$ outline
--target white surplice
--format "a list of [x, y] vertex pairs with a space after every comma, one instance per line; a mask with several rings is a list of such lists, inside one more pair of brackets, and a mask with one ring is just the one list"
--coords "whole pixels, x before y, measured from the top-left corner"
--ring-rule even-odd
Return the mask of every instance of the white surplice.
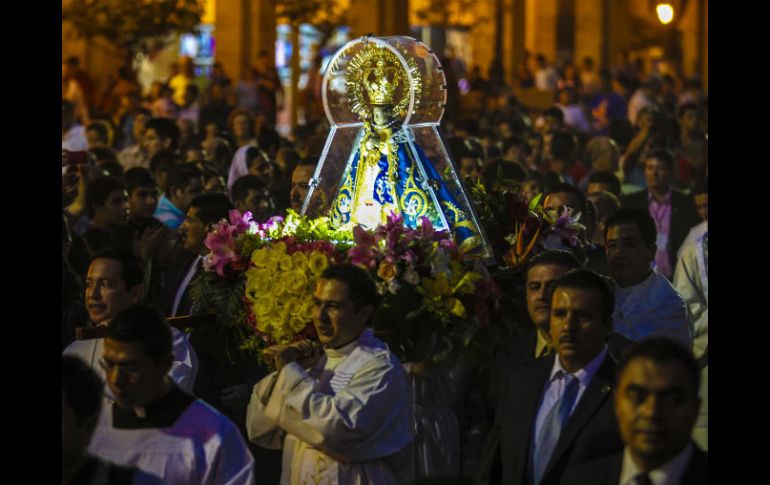
[[414, 404], [410, 382], [401, 364], [384, 343], [373, 336], [371, 329], [365, 329], [358, 340], [340, 349], [325, 349], [325, 354], [315, 366], [307, 371], [296, 363], [287, 364], [280, 372], [274, 372], [255, 385], [247, 413], [247, 430], [251, 441], [268, 448], [283, 448], [283, 466], [281, 483], [286, 485], [313, 484], [401, 484], [412, 478], [415, 460], [413, 444], [413, 418]]
[[254, 485], [254, 463], [245, 441], [235, 424], [202, 400], [194, 400], [171, 427], [161, 428], [118, 429], [113, 426], [112, 403], [105, 405], [101, 412], [100, 419], [89, 446], [90, 453], [117, 464], [136, 467], [146, 472], [164, 479], [170, 485]]

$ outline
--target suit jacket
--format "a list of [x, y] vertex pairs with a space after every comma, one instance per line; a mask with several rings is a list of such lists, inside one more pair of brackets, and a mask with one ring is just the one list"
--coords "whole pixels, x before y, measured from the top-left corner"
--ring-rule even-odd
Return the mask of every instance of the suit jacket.
[[[618, 485], [622, 469], [623, 451], [578, 465], [566, 473], [559, 485]], [[708, 454], [700, 449], [693, 442], [694, 452], [687, 468], [681, 479], [680, 485], [702, 485], [708, 483]]]
[[[193, 261], [198, 255], [181, 248], [171, 259], [171, 263], [162, 276], [162, 283], [158, 301], [158, 307], [165, 317], [170, 317], [176, 293], [178, 289], [185, 277]], [[189, 284], [182, 296], [177, 311], [177, 315], [187, 315], [191, 313], [192, 301], [189, 294]], [[197, 271], [203, 271], [200, 267]]]
[[[615, 364], [608, 354], [589, 384], [563, 430], [544, 473], [541, 483], [545, 485], [558, 483], [565, 470], [573, 466], [623, 449], [612, 404], [611, 391], [614, 379]], [[511, 370], [506, 386], [505, 395], [497, 414], [500, 434], [499, 454], [501, 463], [501, 481], [505, 484], [529, 484], [530, 448], [541, 395], [554, 363], [555, 354], [522, 364]]]
[[[690, 197], [676, 190], [672, 190], [671, 207], [671, 214], [668, 249], [669, 261], [673, 270], [676, 264], [677, 258], [677, 252], [686, 238], [691, 228], [699, 222], [699, 220], [694, 203]], [[646, 188], [645, 190], [631, 194], [623, 198], [620, 205], [625, 208], [643, 209], [649, 213], [649, 192]]]

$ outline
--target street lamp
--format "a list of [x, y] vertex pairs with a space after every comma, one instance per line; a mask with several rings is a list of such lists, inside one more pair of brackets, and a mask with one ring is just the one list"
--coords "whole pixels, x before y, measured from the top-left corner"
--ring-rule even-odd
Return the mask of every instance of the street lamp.
[[665, 25], [669, 24], [673, 19], [674, 13], [674, 9], [670, 4], [666, 3], [661, 3], [656, 6], [656, 11], [659, 19], [662, 24]]

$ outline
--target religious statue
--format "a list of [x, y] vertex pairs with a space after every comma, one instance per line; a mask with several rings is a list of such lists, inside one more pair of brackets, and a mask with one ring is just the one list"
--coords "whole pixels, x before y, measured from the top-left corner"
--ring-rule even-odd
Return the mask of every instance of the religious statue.
[[[440, 64], [426, 47], [413, 39], [401, 37], [377, 38], [365, 37], [350, 43], [339, 52], [328, 68], [324, 81], [324, 105], [333, 127], [323, 156], [316, 171], [316, 181], [326, 177], [326, 192], [336, 194], [330, 201], [328, 213], [333, 226], [347, 228], [360, 225], [370, 230], [385, 223], [391, 212], [402, 216], [405, 225], [414, 228], [421, 224], [421, 219], [426, 216], [436, 230], [449, 230], [458, 245], [468, 253], [483, 254], [488, 245], [473, 215], [467, 197], [436, 129], [441, 116], [446, 95]], [[323, 173], [322, 165], [332, 158], [346, 160], [336, 178], [338, 187], [328, 187], [331, 172]], [[427, 109], [433, 116], [430, 120], [409, 124], [421, 114], [421, 109]], [[352, 128], [358, 132], [344, 136], [337, 131]], [[443, 162], [443, 178], [432, 159]], [[342, 122], [334, 117], [340, 112], [348, 117]], [[430, 145], [432, 157], [422, 148]]]

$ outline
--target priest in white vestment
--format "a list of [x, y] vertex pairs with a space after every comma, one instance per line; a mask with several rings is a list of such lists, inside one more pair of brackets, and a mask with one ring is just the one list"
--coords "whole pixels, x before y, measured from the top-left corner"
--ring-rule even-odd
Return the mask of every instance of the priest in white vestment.
[[264, 447], [283, 448], [282, 484], [402, 484], [413, 478], [414, 463], [413, 432], [413, 397], [408, 377], [397, 357], [365, 326], [377, 303], [376, 287], [364, 270], [350, 264], [329, 267], [320, 278], [314, 296], [313, 321], [324, 351], [307, 341], [267, 348], [266, 354], [274, 360], [277, 370], [255, 385], [247, 413], [247, 428], [250, 440]]

